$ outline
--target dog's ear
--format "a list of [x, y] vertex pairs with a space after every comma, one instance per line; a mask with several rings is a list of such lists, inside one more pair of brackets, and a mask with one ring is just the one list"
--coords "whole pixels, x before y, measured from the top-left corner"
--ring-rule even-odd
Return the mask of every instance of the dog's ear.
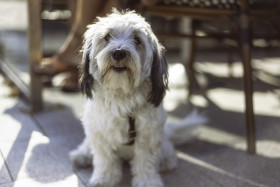
[[90, 73], [90, 56], [91, 44], [89, 44], [85, 43], [83, 49], [83, 53], [82, 62], [80, 66], [80, 72], [81, 76], [80, 81], [80, 86], [81, 92], [87, 96], [87, 97], [91, 99], [92, 97], [92, 92], [93, 88], [94, 80], [93, 76]]
[[156, 107], [158, 107], [160, 104], [165, 94], [166, 89], [168, 89], [168, 67], [164, 54], [164, 50], [162, 47], [158, 47], [154, 50], [153, 54], [153, 58], [151, 72], [150, 77], [152, 85], [152, 89], [149, 95], [148, 101], [154, 105]]

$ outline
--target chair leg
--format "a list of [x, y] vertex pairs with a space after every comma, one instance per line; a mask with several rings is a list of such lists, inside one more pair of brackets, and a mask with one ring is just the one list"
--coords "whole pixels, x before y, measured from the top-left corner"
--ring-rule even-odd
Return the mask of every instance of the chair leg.
[[233, 47], [229, 46], [227, 48], [228, 55], [227, 53], [228, 57], [228, 66], [229, 76], [232, 77], [233, 77], [234, 74], [233, 69]]
[[[235, 44], [233, 43], [229, 43], [227, 47], [228, 53], [228, 66], [229, 76], [232, 77], [233, 77], [234, 74], [233, 63], [234, 50]], [[237, 31], [235, 22], [232, 20], [230, 20], [230, 32], [234, 34], [234, 35], [239, 32], [237, 32]], [[231, 40], [232, 40], [232, 38], [228, 38]]]
[[241, 49], [244, 73], [243, 78], [244, 82], [245, 96], [245, 103], [246, 125], [247, 147], [247, 151], [252, 154], [256, 154], [256, 137], [255, 122], [254, 118], [253, 99], [253, 85], [252, 76], [251, 55], [251, 48], [250, 27], [250, 21], [246, 11], [243, 11], [240, 16], [240, 35]]
[[188, 89], [189, 93], [188, 97], [189, 97], [193, 94], [194, 84], [195, 79], [194, 76], [194, 66], [193, 68], [195, 55], [196, 45], [195, 30], [194, 21], [192, 21], [192, 33], [190, 51], [189, 61], [186, 63], [185, 64], [185, 68], [187, 73], [188, 83]]

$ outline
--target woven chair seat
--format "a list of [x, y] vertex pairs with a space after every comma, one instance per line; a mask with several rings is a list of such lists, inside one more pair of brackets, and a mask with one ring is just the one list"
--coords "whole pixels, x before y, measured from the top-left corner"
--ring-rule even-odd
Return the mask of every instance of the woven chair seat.
[[[167, 5], [171, 5], [184, 6], [198, 8], [204, 8], [223, 9], [232, 9], [234, 10], [239, 9], [240, 5], [240, 4], [242, 0], [161, 0], [159, 4]], [[261, 0], [249, 0], [251, 6], [256, 7], [261, 7], [265, 6], [266, 7], [270, 7], [277, 6], [277, 0], [265, 0], [267, 1]]]

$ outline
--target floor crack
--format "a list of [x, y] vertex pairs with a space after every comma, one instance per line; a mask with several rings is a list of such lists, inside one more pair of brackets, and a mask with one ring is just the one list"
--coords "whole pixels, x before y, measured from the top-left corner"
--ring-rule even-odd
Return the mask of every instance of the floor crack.
[[12, 175], [7, 163], [1, 150], [0, 149], [0, 154], [3, 159], [4, 163], [5, 166], [8, 172], [10, 178], [13, 183], [15, 181]]

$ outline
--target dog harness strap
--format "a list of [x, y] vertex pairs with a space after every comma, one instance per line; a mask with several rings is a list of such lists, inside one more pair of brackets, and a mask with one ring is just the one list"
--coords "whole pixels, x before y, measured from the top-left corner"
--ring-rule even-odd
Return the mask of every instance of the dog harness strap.
[[128, 138], [128, 142], [124, 145], [133, 145], [135, 141], [136, 134], [135, 125], [135, 118], [134, 118], [130, 116], [129, 117], [129, 125]]

